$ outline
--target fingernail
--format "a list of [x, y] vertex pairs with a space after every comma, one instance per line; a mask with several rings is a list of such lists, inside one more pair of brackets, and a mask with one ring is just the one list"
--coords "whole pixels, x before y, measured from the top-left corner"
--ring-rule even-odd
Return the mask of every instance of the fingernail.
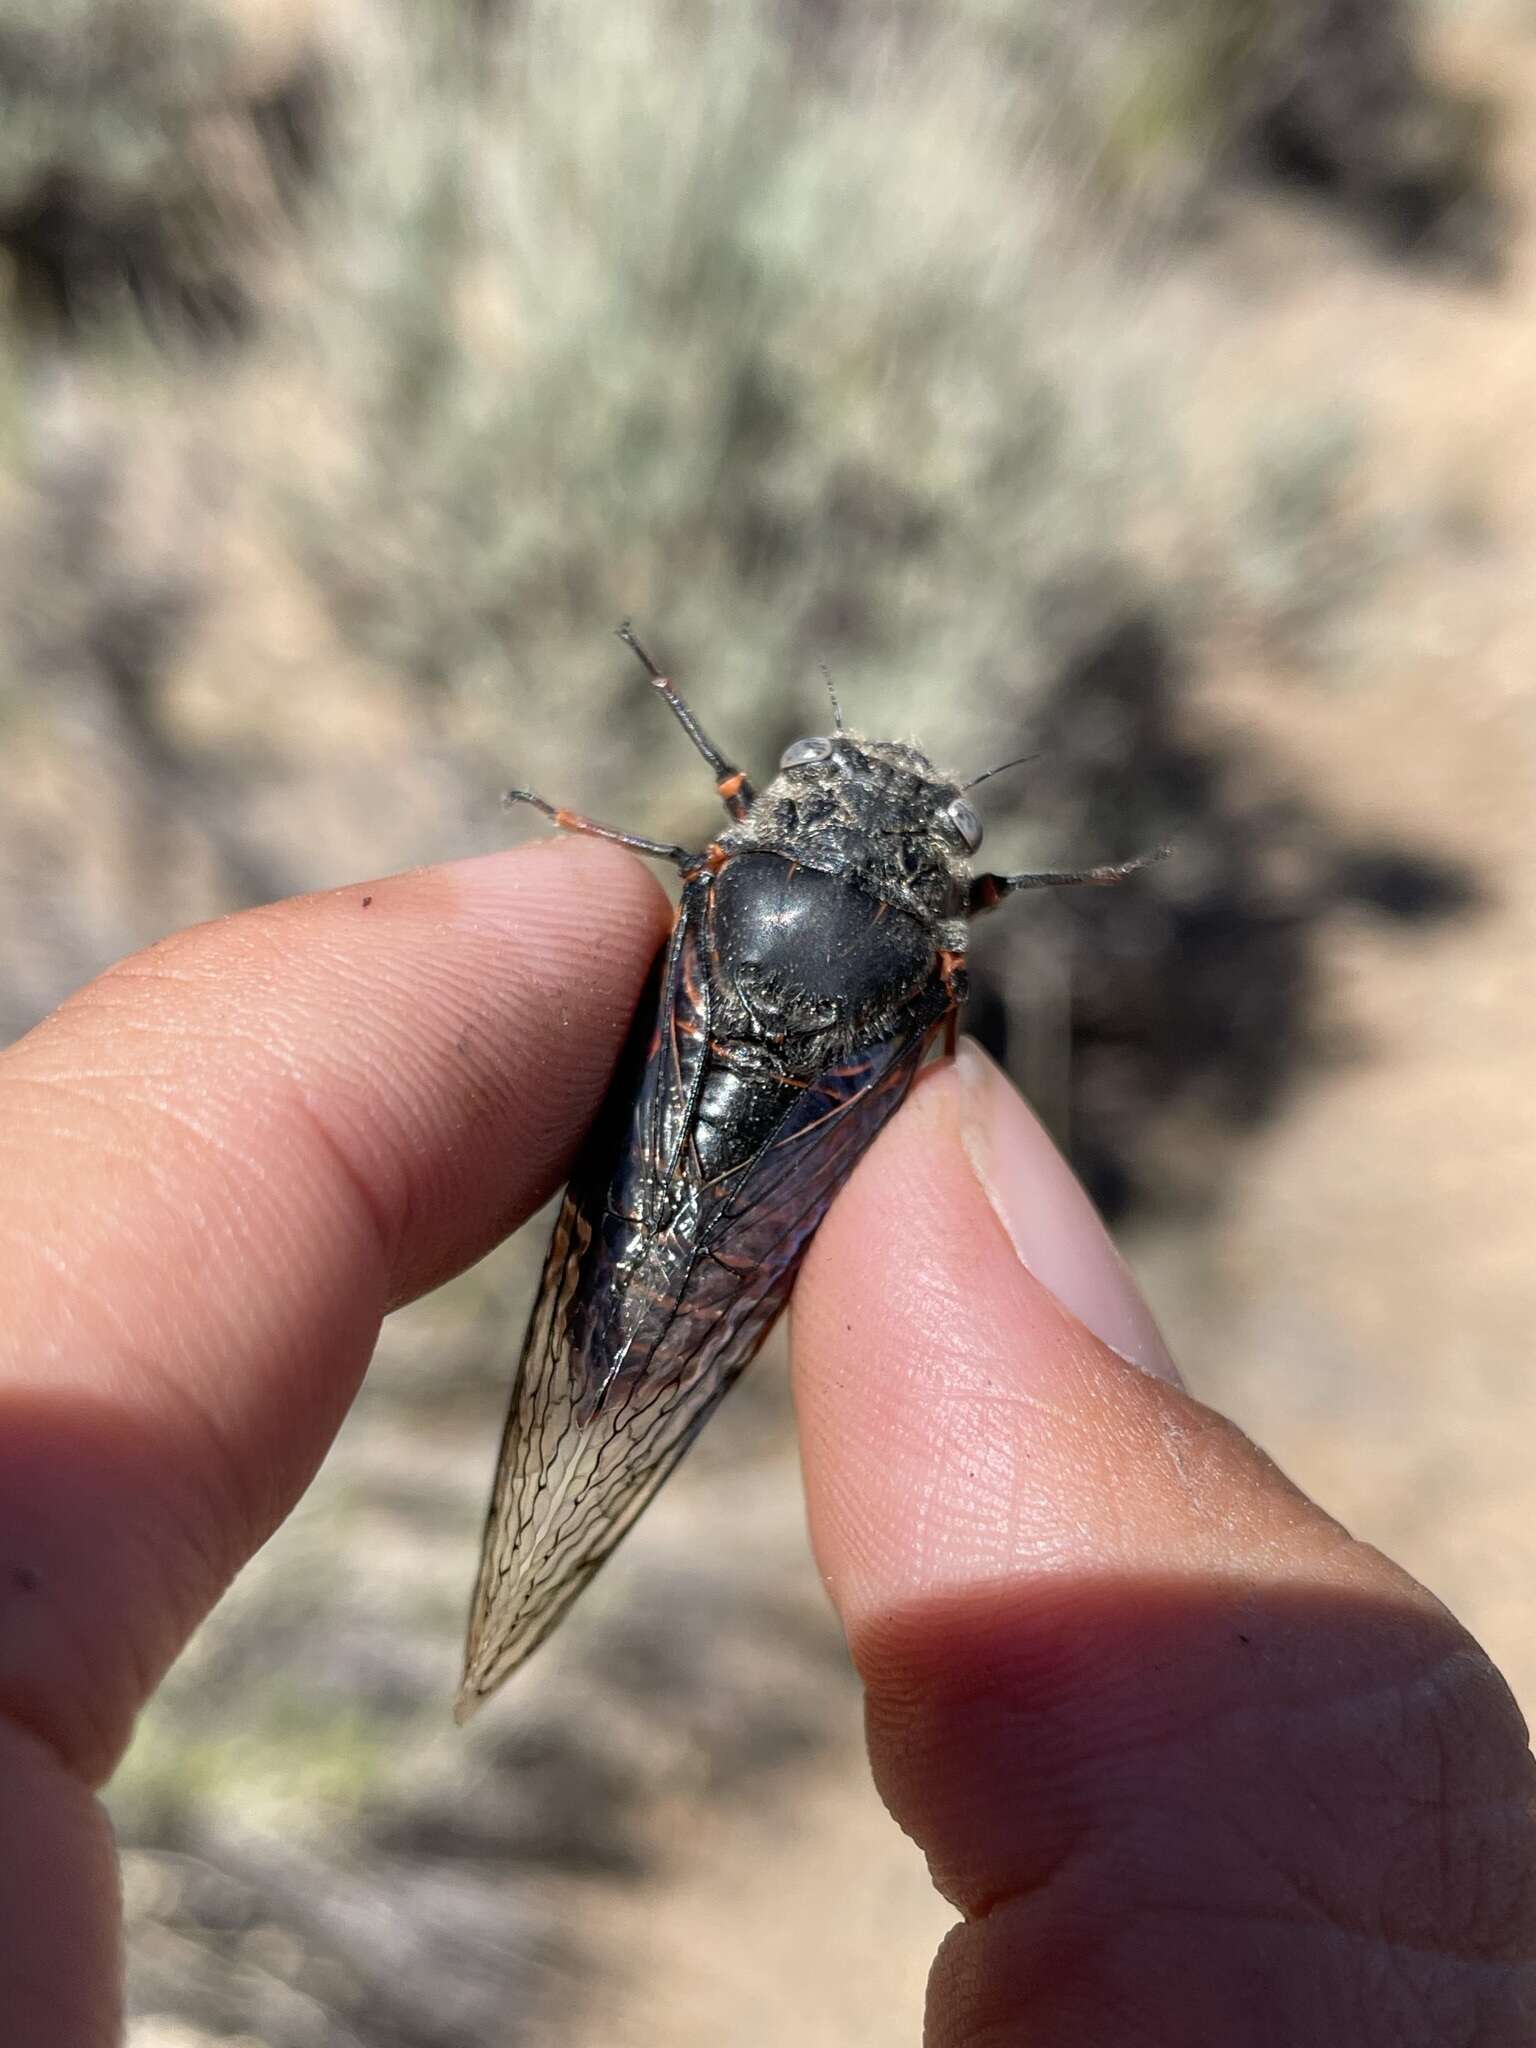
[[1134, 1367], [1178, 1386], [1183, 1383], [1148, 1307], [1104, 1225], [1072, 1171], [1006, 1076], [972, 1040], [961, 1040], [955, 1066], [960, 1083], [961, 1137], [968, 1160], [1020, 1261], [1087, 1329]]

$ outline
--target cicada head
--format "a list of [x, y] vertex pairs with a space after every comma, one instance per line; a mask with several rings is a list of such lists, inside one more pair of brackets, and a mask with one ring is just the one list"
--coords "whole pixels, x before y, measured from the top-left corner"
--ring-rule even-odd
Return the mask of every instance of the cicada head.
[[772, 851], [862, 884], [871, 894], [913, 911], [929, 925], [963, 918], [971, 876], [971, 862], [981, 843], [983, 827], [958, 782], [940, 772], [918, 748], [901, 742], [866, 739], [843, 731], [796, 740], [783, 752], [777, 775], [754, 803], [747, 817], [719, 842], [730, 852]]

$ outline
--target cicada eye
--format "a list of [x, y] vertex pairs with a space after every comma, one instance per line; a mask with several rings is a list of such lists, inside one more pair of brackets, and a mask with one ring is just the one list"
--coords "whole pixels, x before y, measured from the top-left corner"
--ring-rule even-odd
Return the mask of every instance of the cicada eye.
[[799, 739], [789, 745], [784, 751], [780, 759], [781, 771], [826, 760], [833, 751], [831, 738], [823, 736], [814, 736]]
[[940, 822], [947, 835], [970, 855], [979, 851], [983, 838], [983, 827], [973, 807], [963, 798], [956, 798], [941, 814]]

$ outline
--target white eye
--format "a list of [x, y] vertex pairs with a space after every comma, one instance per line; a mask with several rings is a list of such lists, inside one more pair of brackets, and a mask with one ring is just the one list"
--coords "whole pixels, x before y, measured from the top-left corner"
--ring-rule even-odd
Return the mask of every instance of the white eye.
[[975, 811], [964, 798], [956, 798], [941, 814], [941, 823], [947, 834], [970, 854], [978, 852], [983, 838], [983, 828]]
[[832, 754], [832, 740], [823, 736], [801, 738], [790, 744], [781, 755], [780, 770], [787, 770], [825, 760]]

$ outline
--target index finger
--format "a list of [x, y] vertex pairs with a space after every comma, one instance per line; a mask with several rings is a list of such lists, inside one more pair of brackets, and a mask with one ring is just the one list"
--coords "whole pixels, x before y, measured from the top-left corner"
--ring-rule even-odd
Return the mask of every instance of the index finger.
[[0, 1708], [89, 1782], [110, 1770], [143, 1697], [217, 1593], [306, 1485], [350, 1401], [386, 1310], [472, 1261], [555, 1190], [601, 1093], [666, 921], [662, 891], [632, 860], [599, 845], [552, 843], [258, 909], [170, 939], [108, 972], [0, 1058], [0, 1539]]

